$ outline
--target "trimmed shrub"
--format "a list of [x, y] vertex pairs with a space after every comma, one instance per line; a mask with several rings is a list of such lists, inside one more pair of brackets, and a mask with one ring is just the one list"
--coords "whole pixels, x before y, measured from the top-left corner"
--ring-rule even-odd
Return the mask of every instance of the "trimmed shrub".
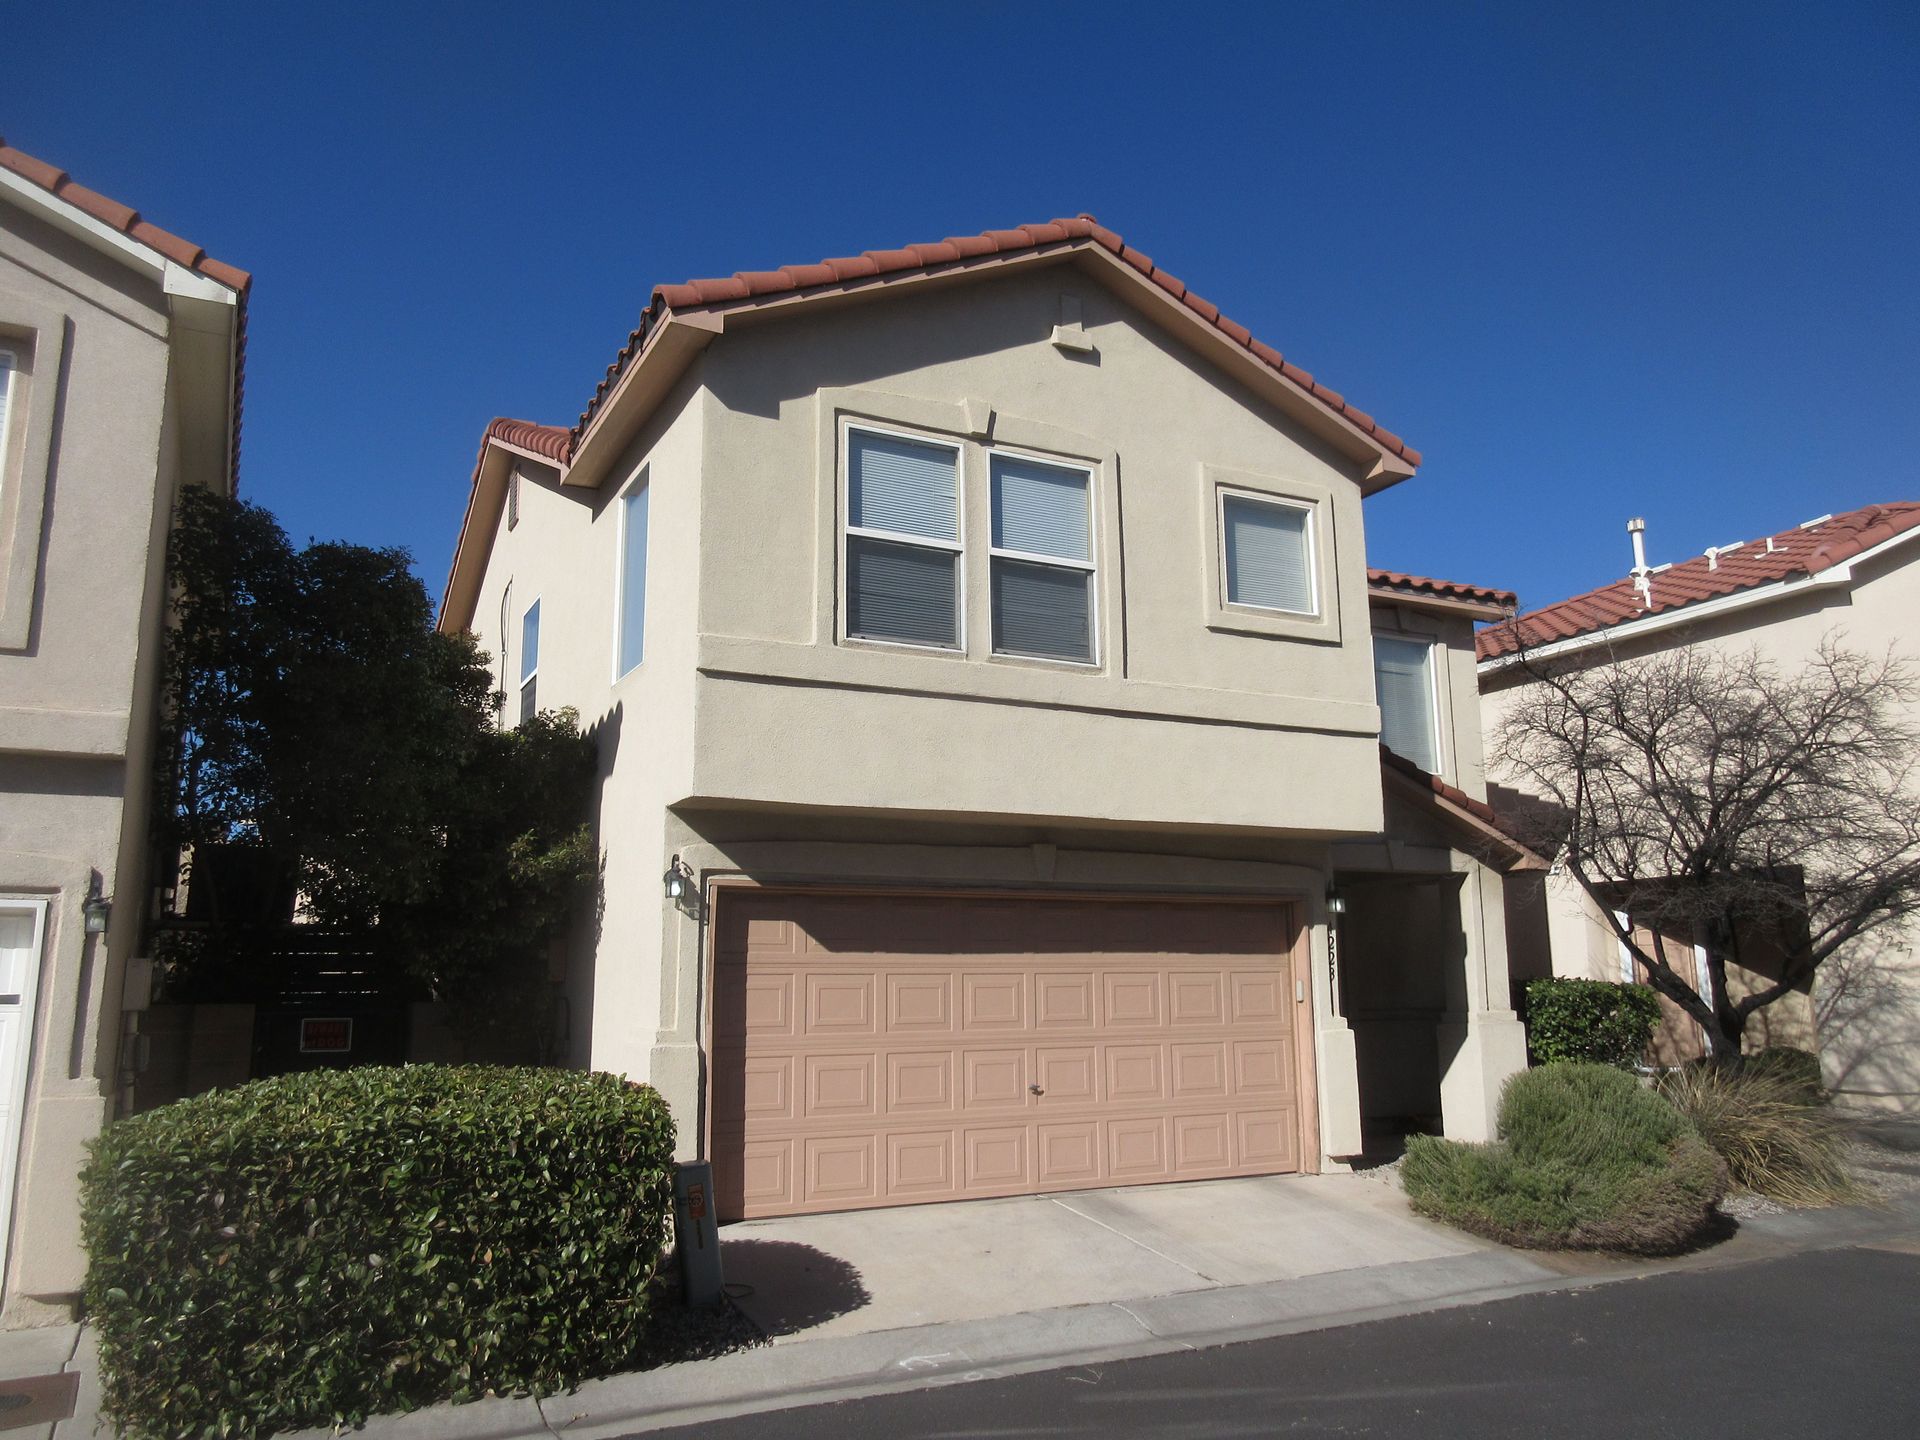
[[1402, 1182], [1416, 1212], [1510, 1245], [1537, 1249], [1588, 1249], [1640, 1254], [1670, 1254], [1694, 1242], [1708, 1225], [1727, 1184], [1720, 1160], [1672, 1106], [1623, 1071], [1600, 1065], [1566, 1063], [1512, 1076], [1502, 1094], [1498, 1142], [1477, 1146], [1424, 1137], [1409, 1140]]
[[117, 1123], [100, 1136], [83, 1176], [83, 1232], [90, 1259], [85, 1301], [99, 1337], [105, 1413], [132, 1437], [251, 1435], [311, 1426], [356, 1424], [368, 1414], [499, 1393], [546, 1393], [622, 1367], [644, 1342], [649, 1293], [668, 1229], [675, 1127], [654, 1090], [604, 1074], [481, 1067], [410, 1066], [301, 1073], [191, 1098]]
[[1661, 1016], [1656, 992], [1648, 985], [1565, 978], [1547, 978], [1530, 981], [1526, 989], [1526, 1025], [1530, 1058], [1535, 1065], [1569, 1062], [1594, 1063], [1630, 1069], [1637, 1065]]
[[1857, 1198], [1859, 1193], [1844, 1164], [1845, 1123], [1806, 1086], [1804, 1067], [1789, 1062], [1759, 1063], [1757, 1056], [1738, 1067], [1694, 1064], [1660, 1077], [1659, 1090], [1722, 1158], [1736, 1187], [1792, 1205], [1828, 1205]]

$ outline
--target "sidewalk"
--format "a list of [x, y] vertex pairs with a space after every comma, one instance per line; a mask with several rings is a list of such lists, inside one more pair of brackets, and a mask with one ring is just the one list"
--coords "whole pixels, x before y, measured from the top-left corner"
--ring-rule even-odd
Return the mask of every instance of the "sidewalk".
[[[599, 1381], [544, 1399], [498, 1399], [372, 1419], [359, 1434], [369, 1440], [603, 1440], [722, 1418], [881, 1393], [1215, 1346], [1681, 1270], [1723, 1268], [1803, 1251], [1920, 1242], [1920, 1194], [1906, 1194], [1883, 1208], [1858, 1207], [1761, 1215], [1745, 1221], [1729, 1241], [1671, 1261], [1616, 1261], [1588, 1255], [1547, 1255], [1492, 1249], [1267, 1281], [914, 1327], [800, 1339]], [[26, 1376], [77, 1374], [78, 1392], [72, 1418], [18, 1426], [18, 1433], [39, 1440], [85, 1440], [94, 1434], [98, 1395], [89, 1335], [78, 1325], [0, 1334], [0, 1398], [8, 1380]], [[331, 1431], [299, 1432], [301, 1440], [320, 1440]]]

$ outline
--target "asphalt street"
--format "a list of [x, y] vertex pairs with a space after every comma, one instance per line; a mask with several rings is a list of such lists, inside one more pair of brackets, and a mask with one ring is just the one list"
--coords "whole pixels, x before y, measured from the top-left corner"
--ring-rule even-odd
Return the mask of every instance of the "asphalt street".
[[1284, 1435], [1592, 1437], [1596, 1440], [1920, 1435], [1920, 1254], [1853, 1248], [1608, 1284], [1263, 1341], [1075, 1369], [958, 1384], [654, 1432], [714, 1439], [900, 1440], [904, 1437], [1176, 1437], [1185, 1440]]

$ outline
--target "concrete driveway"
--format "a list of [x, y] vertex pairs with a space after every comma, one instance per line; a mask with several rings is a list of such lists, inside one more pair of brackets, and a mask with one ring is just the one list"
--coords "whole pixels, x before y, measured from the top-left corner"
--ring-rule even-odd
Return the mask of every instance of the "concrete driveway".
[[1290, 1279], [1336, 1271], [1469, 1254], [1497, 1248], [1413, 1216], [1395, 1184], [1359, 1173], [1206, 1181], [741, 1222], [720, 1231], [725, 1277], [738, 1305], [776, 1341], [844, 1335]]

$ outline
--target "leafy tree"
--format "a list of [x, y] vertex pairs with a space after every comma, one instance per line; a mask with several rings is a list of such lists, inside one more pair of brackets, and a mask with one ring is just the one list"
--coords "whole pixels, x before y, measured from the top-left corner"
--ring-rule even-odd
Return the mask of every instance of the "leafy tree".
[[[583, 821], [594, 770], [593, 748], [569, 714], [543, 715], [514, 733], [495, 728], [488, 661], [469, 636], [436, 631], [431, 602], [403, 550], [318, 542], [296, 550], [270, 513], [194, 488], [182, 495], [170, 553], [175, 619], [163, 659], [163, 742], [159, 751], [155, 838], [170, 853], [250, 851], [260, 863], [245, 868], [250, 889], [282, 876], [317, 923], [372, 933], [379, 954], [456, 1005], [463, 986], [520, 972], [545, 980], [545, 953], [593, 871], [593, 846]], [[250, 953], [245, 896], [215, 896], [215, 931], [182, 952], [203, 977], [232, 974]], [[210, 873], [189, 878], [194, 885], [217, 883]]]
[[[1579, 884], [1653, 986], [1702, 1024], [1717, 1060], [1737, 1061], [1745, 1028], [1754, 1013], [1809, 985], [1820, 966], [1850, 953], [1865, 936], [1920, 912], [1920, 794], [1916, 794], [1915, 680], [1904, 660], [1859, 655], [1829, 638], [1805, 669], [1788, 670], [1760, 655], [1688, 646], [1641, 659], [1551, 663], [1524, 656], [1528, 683], [1506, 692], [1512, 703], [1489, 739], [1494, 772], [1543, 803], [1511, 818]], [[1635, 922], [1658, 934], [1690, 937], [1705, 948], [1709, 984], [1699, 988], [1689, 965], [1676, 970], [1660, 945], [1643, 944]], [[1756, 942], [1778, 955], [1778, 968], [1745, 994], [1730, 993], [1727, 973]]]

